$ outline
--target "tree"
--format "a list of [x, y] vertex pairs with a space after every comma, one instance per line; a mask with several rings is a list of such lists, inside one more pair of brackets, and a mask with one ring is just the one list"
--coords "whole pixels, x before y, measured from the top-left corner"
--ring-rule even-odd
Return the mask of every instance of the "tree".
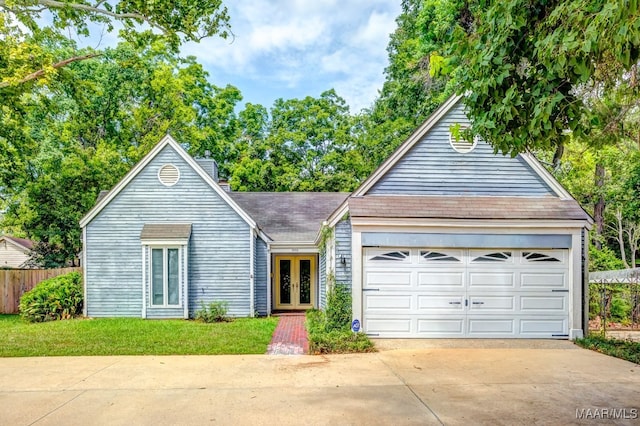
[[[488, 2], [480, 1], [468, 2], [471, 20], [458, 23], [455, 39], [448, 52], [456, 66], [452, 74], [459, 84], [458, 91], [468, 93], [465, 100], [473, 126], [473, 131], [492, 143], [495, 149], [512, 155], [529, 150], [553, 150], [561, 156], [563, 146], [570, 137], [589, 137], [596, 128], [600, 134], [593, 143], [597, 146], [619, 135], [617, 130], [628, 114], [638, 107], [638, 60], [640, 56], [640, 12], [637, 1], [578, 0], [564, 1], [505, 0]], [[626, 94], [624, 99], [609, 96], [610, 91]]]
[[0, 143], [9, 149], [0, 151], [0, 163], [13, 166], [9, 171], [0, 173], [0, 187], [6, 200], [7, 210], [2, 223], [4, 228], [36, 240], [35, 259], [47, 266], [57, 266], [72, 262], [81, 248], [79, 220], [93, 205], [100, 190], [110, 188], [166, 134], [171, 132], [194, 156], [208, 148], [220, 164], [226, 164], [227, 147], [219, 142], [236, 133], [237, 123], [233, 110], [240, 99], [240, 91], [230, 86], [219, 88], [208, 82], [206, 73], [193, 58], [180, 59], [160, 41], [154, 41], [149, 46], [137, 47], [124, 42], [114, 49], [107, 49], [100, 57], [72, 64], [61, 71], [56, 80], [16, 99], [12, 113], [0, 116], [15, 126], [0, 129]]
[[248, 105], [246, 110], [241, 113], [241, 125], [243, 132], [238, 144], [244, 148], [231, 172], [231, 185], [236, 190], [263, 191], [343, 191], [353, 189], [357, 184], [357, 169], [361, 167], [357, 158], [353, 151], [353, 140], [348, 105], [332, 89], [322, 93], [319, 98], [307, 97], [303, 99], [276, 100], [268, 118], [265, 110], [262, 106]]
[[[182, 41], [198, 41], [205, 37], [216, 35], [226, 38], [230, 33], [228, 12], [220, 0], [207, 0], [195, 2], [187, 0], [150, 2], [141, 0], [120, 1], [113, 3], [102, 0], [73, 1], [57, 0], [0, 0], [0, 59], [0, 80], [0, 88], [18, 85], [40, 78], [48, 78], [58, 70], [72, 63], [95, 57], [99, 52], [58, 51], [55, 56], [41, 44], [46, 39], [66, 40], [65, 31], [72, 29], [80, 35], [89, 35], [88, 22], [105, 24], [107, 31], [113, 31], [117, 24], [122, 27], [120, 33], [125, 40], [146, 43], [161, 36], [168, 41], [168, 46], [175, 52]], [[51, 25], [41, 25], [47, 17], [51, 20]], [[47, 13], [43, 20], [43, 12]]]

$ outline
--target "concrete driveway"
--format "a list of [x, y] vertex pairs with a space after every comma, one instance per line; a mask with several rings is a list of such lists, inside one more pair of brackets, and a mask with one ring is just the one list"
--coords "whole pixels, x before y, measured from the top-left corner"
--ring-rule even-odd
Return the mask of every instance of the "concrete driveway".
[[[640, 396], [640, 366], [579, 348], [566, 341], [381, 341], [377, 342], [382, 351], [372, 354], [324, 356], [191, 356], [0, 358], [0, 425], [23, 425], [252, 424], [528, 424], [640, 424]], [[576, 410], [588, 417], [577, 420]]]

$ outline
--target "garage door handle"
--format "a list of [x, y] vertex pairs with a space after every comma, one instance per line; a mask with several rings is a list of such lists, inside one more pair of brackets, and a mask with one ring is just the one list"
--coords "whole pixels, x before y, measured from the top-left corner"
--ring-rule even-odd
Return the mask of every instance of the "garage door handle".
[[456, 302], [449, 302], [449, 304], [455, 305], [459, 305], [462, 303], [458, 301]]
[[485, 303], [483, 302], [472, 302], [473, 305], [482, 305]]
[[362, 290], [363, 292], [368, 291], [379, 291], [379, 289], [377, 288], [365, 288]]
[[569, 290], [567, 289], [553, 289], [550, 291], [555, 292], [569, 292]]

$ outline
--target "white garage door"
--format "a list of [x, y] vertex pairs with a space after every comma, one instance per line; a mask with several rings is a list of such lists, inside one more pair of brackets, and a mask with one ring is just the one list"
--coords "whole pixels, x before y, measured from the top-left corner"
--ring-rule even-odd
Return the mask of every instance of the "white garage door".
[[364, 248], [363, 327], [367, 334], [382, 337], [405, 337], [548, 338], [568, 338], [569, 297], [568, 276], [568, 250], [515, 249], [396, 249]]

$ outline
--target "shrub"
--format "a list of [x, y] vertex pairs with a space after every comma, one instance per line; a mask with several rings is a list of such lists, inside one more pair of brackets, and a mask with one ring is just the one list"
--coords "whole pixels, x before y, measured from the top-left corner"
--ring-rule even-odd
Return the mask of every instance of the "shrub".
[[339, 330], [349, 330], [351, 326], [352, 308], [352, 298], [350, 288], [344, 284], [336, 284], [331, 287], [327, 293], [326, 324], [326, 331]]
[[623, 298], [619, 296], [613, 296], [611, 303], [610, 312], [610, 316], [613, 321], [618, 322], [624, 321], [629, 319], [631, 312], [631, 305], [628, 301]]
[[201, 301], [201, 309], [198, 310], [195, 315], [195, 319], [207, 323], [220, 322], [224, 322], [229, 320], [227, 315], [228, 309], [228, 301], [214, 301], [206, 305]]
[[78, 272], [72, 272], [67, 274], [62, 275], [43, 281], [34, 288], [24, 294], [20, 300], [19, 309], [21, 317], [30, 322], [40, 322], [73, 318], [74, 317], [81, 314], [83, 306], [83, 298], [82, 275]]
[[327, 303], [326, 312], [314, 309], [307, 311], [305, 325], [309, 335], [309, 352], [315, 354], [338, 353], [370, 352], [375, 350], [373, 344], [364, 333], [353, 333], [350, 329], [352, 312], [351, 307], [351, 295], [350, 290], [345, 284], [337, 284], [327, 293]]
[[321, 333], [310, 333], [309, 342], [310, 352], [316, 354], [340, 353], [371, 352], [375, 351], [374, 345], [366, 335], [362, 333], [354, 333], [349, 330], [333, 330], [333, 331]]

